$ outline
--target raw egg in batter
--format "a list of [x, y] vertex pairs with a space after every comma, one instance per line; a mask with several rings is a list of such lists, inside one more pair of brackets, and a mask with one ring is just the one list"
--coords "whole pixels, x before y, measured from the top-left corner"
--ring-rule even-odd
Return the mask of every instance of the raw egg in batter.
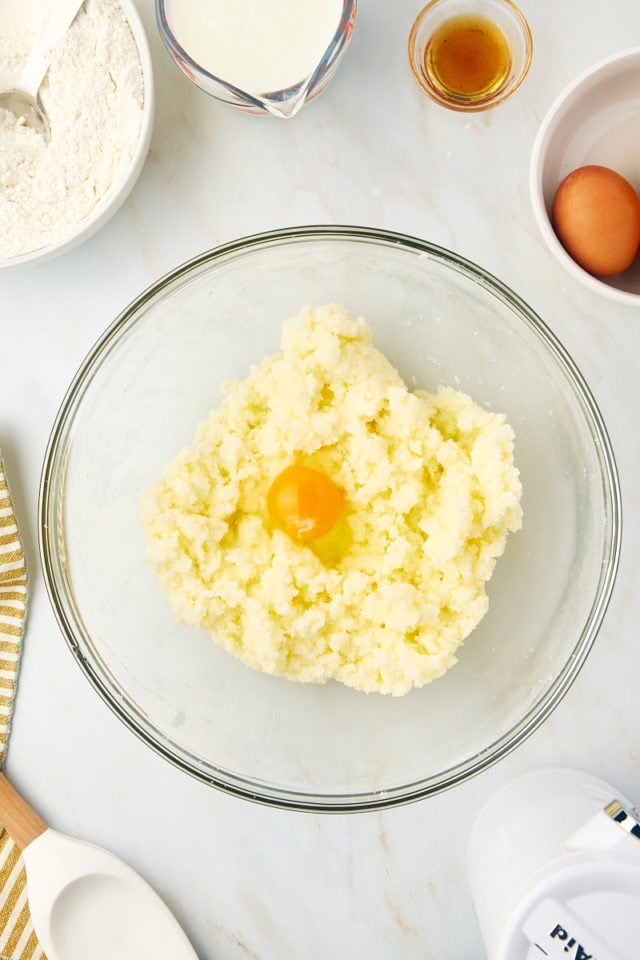
[[514, 434], [504, 417], [473, 402], [468, 396], [446, 387], [434, 394], [410, 390], [387, 358], [373, 345], [370, 325], [338, 304], [305, 308], [282, 326], [282, 352], [265, 356], [243, 379], [225, 384], [223, 400], [201, 424], [193, 443], [168, 464], [162, 478], [147, 492], [140, 507], [149, 558], [180, 622], [211, 633], [213, 641], [251, 667], [300, 682], [324, 683], [332, 678], [362, 691], [402, 695], [443, 675], [456, 661], [456, 650], [488, 610], [486, 586], [509, 533], [521, 527], [521, 484], [513, 459]]
[[293, 538], [303, 541], [315, 540], [325, 536], [334, 528], [340, 519], [344, 508], [344, 493], [325, 473], [303, 465], [292, 465], [283, 470], [276, 478], [270, 488], [267, 497], [268, 512], [273, 523]]

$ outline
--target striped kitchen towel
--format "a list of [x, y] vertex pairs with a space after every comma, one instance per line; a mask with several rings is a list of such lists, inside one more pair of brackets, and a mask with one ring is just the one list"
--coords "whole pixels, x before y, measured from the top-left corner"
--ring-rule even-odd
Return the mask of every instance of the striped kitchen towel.
[[[26, 567], [0, 451], [0, 769], [4, 764], [16, 689], [27, 606], [28, 588]], [[44, 960], [44, 955], [37, 942], [29, 916], [26, 892], [26, 876], [20, 853], [0, 824], [0, 957], [10, 960]]]

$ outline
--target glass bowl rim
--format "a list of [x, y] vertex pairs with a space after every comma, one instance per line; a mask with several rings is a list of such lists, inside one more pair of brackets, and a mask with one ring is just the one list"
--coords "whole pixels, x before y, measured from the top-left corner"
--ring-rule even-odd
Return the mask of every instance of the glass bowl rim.
[[[560, 341], [528, 304], [491, 273], [446, 248], [403, 233], [368, 227], [320, 224], [287, 228], [247, 236], [215, 247], [187, 261], [160, 277], [125, 307], [89, 350], [63, 397], [49, 437], [41, 473], [38, 510], [39, 551], [47, 591], [57, 621], [66, 642], [87, 679], [114, 714], [147, 745], [179, 769], [231, 795], [278, 808], [317, 813], [341, 813], [379, 810], [423, 799], [465, 782], [503, 758], [528, 738], [559, 704], [582, 668], [599, 631], [613, 591], [620, 556], [622, 529], [621, 496], [618, 472], [609, 436], [599, 409], [579, 369]], [[138, 311], [179, 280], [198, 268], [273, 246], [320, 240], [354, 241], [407, 250], [445, 263], [508, 305], [536, 335], [564, 373], [587, 422], [598, 456], [607, 527], [598, 582], [588, 615], [569, 656], [551, 684], [514, 726], [469, 758], [428, 777], [383, 790], [348, 793], [312, 793], [267, 783], [220, 768], [175, 745], [137, 710], [107, 678], [84, 651], [77, 635], [92, 640], [75, 614], [73, 593], [64, 590], [66, 581], [56, 535], [66, 466], [67, 444], [86, 389], [123, 334], [135, 324]]]

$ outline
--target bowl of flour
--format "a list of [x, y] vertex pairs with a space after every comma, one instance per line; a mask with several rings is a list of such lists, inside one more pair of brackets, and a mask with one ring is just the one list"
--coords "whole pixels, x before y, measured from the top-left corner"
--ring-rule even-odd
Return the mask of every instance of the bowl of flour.
[[[144, 164], [150, 143], [153, 114], [153, 78], [148, 44], [141, 21], [130, 0], [86, 0], [62, 41], [54, 49], [49, 69], [40, 89], [40, 98], [50, 123], [50, 142], [8, 110], [0, 109], [0, 268], [40, 262], [68, 250], [92, 235], [117, 211], [131, 190]], [[0, 24], [0, 76], [3, 86], [18, 82], [39, 26], [39, 4], [11, 0], [9, 15]]]

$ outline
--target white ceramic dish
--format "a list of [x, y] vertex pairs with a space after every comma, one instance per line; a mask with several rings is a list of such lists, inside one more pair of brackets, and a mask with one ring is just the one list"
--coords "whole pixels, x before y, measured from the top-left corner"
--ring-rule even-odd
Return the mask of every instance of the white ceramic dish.
[[143, 73], [144, 93], [143, 117], [137, 147], [128, 167], [124, 169], [89, 215], [57, 242], [20, 256], [7, 259], [0, 259], [0, 269], [13, 268], [29, 264], [40, 263], [66, 252], [77, 246], [94, 234], [115, 214], [129, 194], [140, 174], [148, 153], [152, 134], [154, 111], [154, 84], [151, 57], [147, 37], [140, 17], [131, 0], [118, 0], [129, 25], [137, 47]]
[[555, 191], [565, 176], [578, 167], [589, 164], [600, 164], [614, 169], [628, 180], [636, 191], [640, 192], [640, 46], [607, 58], [583, 73], [563, 91], [550, 108], [539, 130], [533, 149], [530, 168], [530, 188], [534, 214], [544, 239], [554, 256], [572, 276], [593, 291], [620, 302], [640, 304], [640, 254], [628, 270], [614, 277], [598, 278], [589, 274], [572, 259], [562, 246], [552, 226], [550, 213]]

